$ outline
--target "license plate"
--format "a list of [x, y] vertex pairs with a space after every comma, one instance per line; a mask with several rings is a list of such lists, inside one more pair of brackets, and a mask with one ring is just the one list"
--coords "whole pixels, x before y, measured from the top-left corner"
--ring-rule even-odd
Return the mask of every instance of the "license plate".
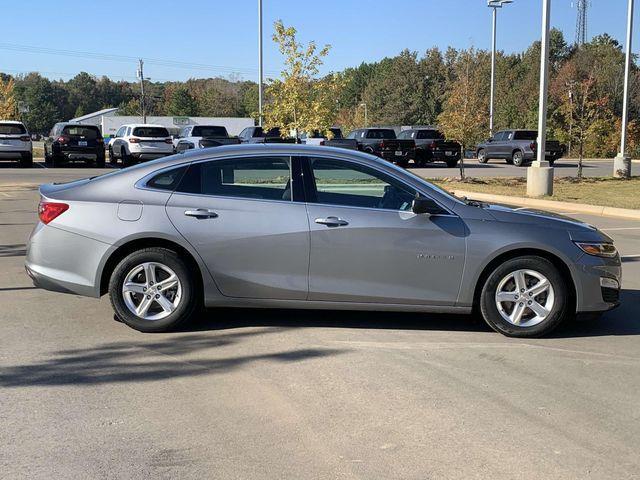
[[397, 151], [395, 151], [395, 155], [398, 156], [402, 156], [403, 154], [403, 152], [399, 150]]
[[453, 156], [454, 154], [454, 152], [450, 151], [446, 151], [445, 154], [447, 156]]
[[549, 156], [553, 153], [549, 151], [545, 151], [545, 156]]
[[85, 147], [87, 146], [87, 141], [78, 141], [78, 146]]

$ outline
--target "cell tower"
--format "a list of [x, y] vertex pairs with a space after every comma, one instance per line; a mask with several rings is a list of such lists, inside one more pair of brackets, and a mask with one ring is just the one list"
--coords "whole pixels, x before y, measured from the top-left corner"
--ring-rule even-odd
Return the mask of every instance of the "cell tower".
[[589, 4], [589, 0], [576, 0], [577, 14], [575, 42], [576, 45], [583, 45], [587, 40], [587, 20], [588, 16], [587, 13]]

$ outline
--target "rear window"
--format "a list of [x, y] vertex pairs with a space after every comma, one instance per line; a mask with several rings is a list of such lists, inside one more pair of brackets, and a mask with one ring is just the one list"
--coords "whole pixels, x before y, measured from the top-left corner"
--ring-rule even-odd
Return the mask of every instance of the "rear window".
[[221, 126], [194, 126], [192, 132], [192, 136], [199, 137], [227, 137], [228, 135], [226, 128]]
[[0, 134], [5, 135], [16, 135], [25, 134], [26, 130], [24, 126], [20, 124], [4, 124], [0, 123]]
[[444, 139], [444, 137], [442, 133], [436, 130], [420, 130], [417, 134], [417, 138], [420, 139]]
[[133, 129], [132, 135], [139, 137], [170, 137], [167, 129], [163, 127], [137, 127]]
[[532, 140], [532, 141], [537, 139], [537, 131], [516, 131], [515, 134], [514, 139], [517, 140]]
[[367, 132], [367, 138], [382, 139], [395, 139], [396, 137], [395, 131], [391, 129], [372, 129]]
[[62, 129], [62, 134], [70, 136], [82, 136], [89, 139], [95, 139], [101, 136], [100, 132], [98, 128], [93, 126], [79, 126], [67, 125]]

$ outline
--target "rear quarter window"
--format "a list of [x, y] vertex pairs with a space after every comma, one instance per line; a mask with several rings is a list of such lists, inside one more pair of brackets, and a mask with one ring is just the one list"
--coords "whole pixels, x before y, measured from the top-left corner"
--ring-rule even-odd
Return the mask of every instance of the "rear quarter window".
[[529, 140], [533, 141], [537, 139], [537, 132], [535, 131], [516, 131], [515, 134], [514, 139], [517, 140]]
[[174, 191], [178, 187], [188, 167], [188, 165], [162, 172], [151, 178], [146, 184], [147, 187], [161, 190]]

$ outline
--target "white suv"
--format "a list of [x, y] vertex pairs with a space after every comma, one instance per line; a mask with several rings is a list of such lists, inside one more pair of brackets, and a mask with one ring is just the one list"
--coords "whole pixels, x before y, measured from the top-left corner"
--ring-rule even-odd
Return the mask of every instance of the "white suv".
[[8, 121], [0, 120], [0, 160], [8, 159], [19, 160], [20, 167], [27, 168], [31, 167], [33, 162], [32, 147], [32, 143], [31, 138], [24, 124], [17, 121]]
[[116, 164], [118, 159], [121, 159], [124, 167], [129, 166], [138, 161], [144, 161], [154, 159], [173, 154], [173, 141], [167, 129], [161, 125], [143, 124], [122, 125], [110, 140], [108, 145], [110, 160], [111, 164]]

